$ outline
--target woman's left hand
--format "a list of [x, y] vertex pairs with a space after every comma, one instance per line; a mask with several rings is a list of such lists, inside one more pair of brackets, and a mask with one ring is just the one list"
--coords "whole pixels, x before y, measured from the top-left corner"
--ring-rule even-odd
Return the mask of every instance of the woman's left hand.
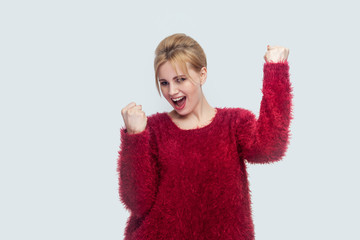
[[267, 49], [267, 51], [264, 56], [265, 61], [268, 62], [276, 63], [279, 62], [283, 62], [287, 60], [289, 53], [289, 49], [284, 47], [278, 46], [269, 46], [268, 44]]

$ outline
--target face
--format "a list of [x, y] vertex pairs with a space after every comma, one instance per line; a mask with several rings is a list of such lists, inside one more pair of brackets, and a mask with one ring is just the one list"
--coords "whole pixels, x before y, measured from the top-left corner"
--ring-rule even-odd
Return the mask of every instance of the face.
[[[195, 83], [193, 83], [185, 73], [181, 72], [178, 64], [176, 67], [178, 71], [178, 76], [169, 61], [167, 61], [159, 67], [159, 71], [158, 73], [161, 91], [163, 95], [179, 115], [186, 115], [190, 113], [201, 106], [199, 104], [203, 97], [201, 86], [206, 80], [206, 67], [202, 68], [201, 72], [196, 72], [187, 64], [189, 74]], [[185, 97], [182, 100], [175, 102], [174, 99], [176, 100], [181, 97]]]

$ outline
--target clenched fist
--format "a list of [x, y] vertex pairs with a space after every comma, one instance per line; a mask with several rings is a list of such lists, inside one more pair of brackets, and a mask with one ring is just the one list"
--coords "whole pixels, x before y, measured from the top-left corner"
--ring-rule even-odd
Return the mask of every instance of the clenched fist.
[[139, 133], [145, 130], [147, 123], [147, 117], [142, 109], [142, 105], [136, 105], [136, 102], [132, 102], [129, 104], [121, 110], [122, 115], [128, 133], [130, 134], [134, 134]]
[[278, 46], [269, 46], [268, 44], [267, 49], [267, 51], [264, 56], [265, 61], [268, 62], [276, 63], [279, 62], [283, 62], [286, 60], [287, 60], [289, 53], [289, 49], [284, 47]]

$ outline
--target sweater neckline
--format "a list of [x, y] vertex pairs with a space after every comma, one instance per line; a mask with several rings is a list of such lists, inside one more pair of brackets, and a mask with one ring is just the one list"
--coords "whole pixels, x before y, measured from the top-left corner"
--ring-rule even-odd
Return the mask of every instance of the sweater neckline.
[[182, 129], [174, 123], [170, 116], [169, 116], [167, 112], [164, 113], [165, 116], [168, 120], [169, 121], [172, 128], [178, 131], [186, 133], [201, 132], [205, 131], [211, 128], [216, 122], [219, 117], [220, 109], [217, 107], [215, 107], [216, 111], [215, 115], [214, 115], [210, 121], [210, 123], [204, 126], [191, 129]]

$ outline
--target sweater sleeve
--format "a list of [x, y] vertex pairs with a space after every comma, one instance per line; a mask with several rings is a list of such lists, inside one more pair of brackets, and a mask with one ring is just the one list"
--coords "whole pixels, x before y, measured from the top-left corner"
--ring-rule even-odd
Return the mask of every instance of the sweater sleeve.
[[117, 170], [119, 175], [119, 194], [121, 202], [125, 205], [125, 208], [135, 215], [140, 217], [147, 213], [151, 208], [155, 200], [157, 190], [158, 178], [157, 163], [156, 165], [157, 157], [157, 153], [155, 140], [148, 126], [146, 128], [142, 133], [131, 134], [127, 133], [127, 129], [124, 127], [121, 128], [121, 143], [118, 158], [118, 166]]
[[237, 141], [240, 155], [250, 163], [266, 163], [278, 161], [285, 155], [289, 141], [289, 127], [291, 119], [293, 119], [292, 112], [292, 88], [289, 77], [289, 66], [287, 61], [275, 63], [265, 62], [263, 70], [264, 74], [262, 91], [263, 95], [258, 120], [251, 111], [247, 110], [241, 114], [241, 118], [239, 123], [237, 123]]

